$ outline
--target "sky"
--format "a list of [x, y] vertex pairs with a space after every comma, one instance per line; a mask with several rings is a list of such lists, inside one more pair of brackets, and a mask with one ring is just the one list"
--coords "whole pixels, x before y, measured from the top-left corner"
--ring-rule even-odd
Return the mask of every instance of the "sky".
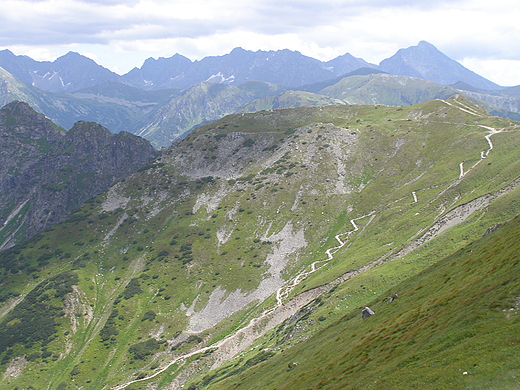
[[289, 49], [325, 61], [347, 53], [375, 64], [393, 55], [398, 49], [416, 45], [422, 40], [428, 41], [449, 57], [496, 83], [505, 86], [520, 85], [520, 1], [516, 0], [227, 0], [2, 0], [0, 19], [0, 49], [8, 49], [18, 55], [26, 55], [38, 61], [52, 61], [70, 51], [75, 51], [92, 59], [101, 65], [119, 74], [126, 73], [135, 67], [140, 67], [147, 58], [170, 57], [178, 52], [194, 61], [207, 56], [224, 55], [237, 46], [251, 51]]

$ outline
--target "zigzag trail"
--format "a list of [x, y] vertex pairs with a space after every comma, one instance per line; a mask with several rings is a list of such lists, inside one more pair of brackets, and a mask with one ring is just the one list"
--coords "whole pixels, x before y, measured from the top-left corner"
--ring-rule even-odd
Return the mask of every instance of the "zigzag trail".
[[[327, 259], [323, 260], [319, 260], [312, 263], [309, 271], [304, 271], [299, 274], [286, 286], [283, 286], [276, 292], [277, 306], [281, 306], [283, 303], [283, 298], [288, 296], [291, 291], [305, 278], [312, 273], [323, 267], [327, 263], [334, 258], [333, 255], [347, 243], [349, 236], [360, 229], [355, 222], [356, 221], [374, 215], [375, 211], [371, 211], [373, 212], [351, 220], [350, 221], [354, 229], [343, 233], [338, 234], [334, 237], [338, 241], [339, 245], [328, 249], [325, 252]], [[344, 241], [340, 238], [343, 236], [347, 236]], [[325, 263], [318, 267], [317, 266], [319, 263]]]
[[[283, 298], [288, 296], [293, 289], [310, 274], [320, 269], [327, 263], [334, 258], [334, 254], [346, 244], [350, 235], [359, 230], [359, 226], [354, 222], [370, 216], [375, 217], [375, 211], [349, 221], [354, 229], [334, 236], [340, 245], [326, 249], [327, 259], [315, 261], [310, 266], [310, 270], [303, 271], [294, 278], [289, 284], [278, 289], [276, 293], [276, 298], [277, 302], [275, 306], [265, 311], [259, 316], [252, 319], [249, 324], [222, 340], [216, 343], [177, 357], [172, 360], [166, 365], [160, 368], [154, 373], [146, 377], [140, 379], [136, 379], [123, 384], [112, 387], [113, 390], [121, 390], [134, 383], [145, 381], [152, 379], [165, 371], [170, 367], [178, 362], [208, 351], [214, 351], [223, 347], [228, 347], [235, 342], [235, 348], [232, 348], [234, 355], [248, 347], [255, 340], [274, 326], [278, 325], [308, 303], [330, 288], [325, 285], [300, 294], [292, 298], [289, 302], [283, 303]], [[260, 330], [253, 330], [255, 325], [259, 325], [263, 320], [275, 315], [280, 310], [284, 315], [272, 321]], [[239, 339], [244, 337], [249, 330], [253, 333], [257, 333], [250, 341], [245, 343]], [[346, 239], [342, 240], [341, 236], [346, 236]], [[319, 263], [325, 263], [318, 267]], [[296, 305], [293, 304], [298, 301]]]
[[459, 166], [460, 166], [460, 171], [459, 180], [472, 170], [484, 159], [488, 156], [490, 152], [494, 147], [493, 142], [492, 144], [491, 136], [501, 132], [494, 128], [482, 125], [476, 125], [478, 126], [487, 129], [490, 133], [486, 135], [485, 136], [485, 140], [486, 139], [489, 145], [488, 149], [484, 151], [481, 151], [480, 160], [478, 161], [466, 171], [464, 171], [463, 166], [464, 162], [461, 162]]
[[[442, 191], [428, 204], [432, 203], [442, 196], [445, 192], [459, 184], [463, 178], [479, 164], [487, 157], [494, 146], [490, 137], [495, 134], [500, 133], [500, 131], [495, 128], [483, 125], [478, 124], [473, 126], [481, 127], [490, 131], [484, 137], [488, 143], [489, 147], [488, 149], [480, 152], [480, 159], [472, 166], [468, 170], [464, 171], [464, 160], [459, 165], [459, 171], [460, 169], [459, 177], [448, 186]], [[456, 98], [455, 100], [460, 106], [455, 105], [447, 101], [440, 99], [438, 99], [447, 105], [460, 110], [466, 113], [477, 116], [482, 117], [482, 115], [469, 107], [460, 102]]]
[[[483, 197], [487, 200], [468, 210], [456, 212], [460, 208], [468, 207], [471, 203], [459, 206], [438, 218], [436, 223], [418, 238], [396, 253], [389, 252], [380, 258], [356, 270], [350, 271], [326, 284], [301, 293], [284, 302], [294, 288], [299, 284], [309, 275], [322, 268], [333, 259], [335, 254], [347, 244], [352, 234], [360, 230], [355, 221], [370, 217], [366, 227], [376, 216], [376, 210], [362, 216], [349, 220], [354, 229], [338, 234], [334, 237], [339, 245], [329, 248], [325, 251], [326, 259], [316, 261], [283, 286], [276, 291], [276, 305], [251, 320], [247, 325], [225, 338], [213, 344], [176, 357], [152, 374], [143, 378], [130, 381], [110, 388], [114, 390], [121, 390], [134, 383], [146, 381], [155, 378], [175, 364], [196, 355], [211, 351], [215, 360], [211, 369], [216, 368], [253, 344], [253, 342], [269, 330], [280, 324], [310, 302], [333, 287], [349, 279], [384, 263], [406, 255], [414, 249], [436, 236], [452, 222], [459, 223], [461, 212], [464, 219], [477, 209], [490, 202], [489, 201], [510, 191], [520, 184], [520, 178], [495, 193], [475, 199], [476, 201]], [[481, 159], [464, 173], [462, 162], [460, 166], [461, 173], [457, 179], [443, 190], [431, 203], [437, 199], [448, 190], [456, 185], [489, 154], [493, 147], [491, 136], [500, 132], [496, 129], [482, 125], [477, 125], [490, 131], [485, 137], [490, 148], [481, 152]], [[473, 115], [482, 116], [468, 107], [461, 108], [446, 101], [442, 101], [448, 105]], [[169, 386], [173, 389], [181, 387], [182, 383], [178, 378]], [[412, 191], [413, 203], [418, 203], [416, 191]]]

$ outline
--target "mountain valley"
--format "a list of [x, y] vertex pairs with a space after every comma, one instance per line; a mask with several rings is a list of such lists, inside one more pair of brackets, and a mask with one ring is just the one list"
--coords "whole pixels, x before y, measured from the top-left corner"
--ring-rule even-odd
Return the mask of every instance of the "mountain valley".
[[62, 127], [69, 129], [79, 120], [99, 123], [115, 133], [123, 130], [146, 138], [157, 148], [168, 147], [173, 140], [183, 137], [195, 127], [237, 112], [321, 104], [377, 104], [390, 105], [415, 104], [438, 98], [445, 99], [455, 94], [463, 94], [479, 104], [484, 105], [490, 114], [519, 121], [519, 99], [514, 87], [504, 88], [476, 74], [445, 55], [428, 42], [421, 41], [418, 45], [399, 50], [395, 55], [375, 65], [347, 53], [329, 61], [323, 62], [289, 50], [251, 52], [238, 47], [228, 54], [192, 61], [178, 53], [169, 58], [147, 59], [142, 66], [120, 76], [97, 64], [88, 58], [72, 52], [52, 62], [37, 62], [25, 56], [17, 56], [7, 50], [0, 51], [0, 106], [15, 100], [24, 101]]
[[[104, 389], [331, 388], [439, 388], [513, 388], [517, 383], [517, 340], [513, 335], [519, 330], [518, 301], [520, 290], [517, 239], [519, 205], [520, 123], [489, 115], [486, 110], [458, 93], [432, 83], [423, 103], [409, 104], [403, 100], [417, 98], [414, 85], [398, 99], [391, 83], [410, 84], [414, 79], [384, 74], [354, 75], [323, 88], [330, 103], [306, 104], [318, 96], [313, 91], [304, 96], [266, 83], [255, 83], [257, 105], [199, 126], [158, 152], [140, 138], [124, 133], [112, 136], [134, 140], [129, 158], [112, 167], [121, 175], [87, 196], [67, 219], [0, 253], [0, 340], [1, 388]], [[25, 128], [35, 133], [23, 140], [34, 150], [44, 147], [34, 129], [44, 129], [60, 138], [69, 135], [40, 115], [10, 115], [13, 105], [2, 109], [4, 134]], [[342, 104], [347, 81], [368, 86], [378, 78], [390, 88], [379, 96], [393, 102], [366, 102], [352, 92], [352, 105]], [[82, 122], [68, 132], [90, 140], [93, 155], [114, 142], [107, 130]], [[228, 93], [228, 85], [205, 83], [206, 95]], [[19, 153], [9, 172], [32, 160]], [[368, 305], [376, 314], [362, 321], [361, 310]], [[293, 100], [294, 108], [284, 108], [280, 95]], [[81, 161], [90, 157], [77, 151], [71, 154]], [[106, 172], [107, 166], [95, 167], [86, 171]], [[66, 146], [51, 165], [66, 155]], [[25, 200], [16, 200], [7, 215]], [[17, 102], [16, 109], [31, 110]]]

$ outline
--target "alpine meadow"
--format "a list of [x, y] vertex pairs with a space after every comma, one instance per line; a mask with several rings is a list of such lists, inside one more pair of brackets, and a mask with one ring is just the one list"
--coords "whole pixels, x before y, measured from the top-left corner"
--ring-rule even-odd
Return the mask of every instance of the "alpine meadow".
[[[150, 77], [153, 61], [127, 74], [65, 91], [30, 85], [20, 71], [36, 65], [20, 58], [19, 74], [8, 68], [0, 76], [10, 93], [0, 114], [0, 389], [110, 389], [114, 390], [189, 389], [518, 389], [520, 381], [520, 131], [514, 88], [504, 89], [471, 72], [463, 84], [399, 74], [395, 56], [376, 67], [361, 60], [350, 70], [334, 61], [338, 74], [326, 74], [324, 65], [303, 73], [312, 61], [298, 57], [301, 73], [291, 76], [290, 70], [249, 74], [237, 65], [235, 84], [223, 70], [219, 80], [195, 80], [205, 61], [190, 64], [176, 56], [168, 60], [182, 66], [183, 78]], [[418, 47], [433, 56], [438, 54], [434, 46], [422, 41]], [[229, 56], [253, 57], [253, 53], [235, 49]], [[144, 79], [153, 81], [156, 87], [144, 88]], [[225, 65], [226, 56], [210, 59]]]

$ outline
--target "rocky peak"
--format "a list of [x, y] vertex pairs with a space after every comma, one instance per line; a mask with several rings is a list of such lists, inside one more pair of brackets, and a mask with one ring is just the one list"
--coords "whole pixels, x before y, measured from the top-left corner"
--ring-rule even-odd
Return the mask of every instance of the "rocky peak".
[[382, 61], [379, 66], [380, 69], [391, 74], [423, 78], [437, 83], [443, 85], [451, 85], [457, 82], [462, 81], [474, 87], [485, 89], [500, 89], [498, 85], [478, 75], [444, 54], [433, 45], [425, 41], [420, 41], [418, 45], [398, 50], [395, 55]]
[[32, 137], [58, 137], [64, 133], [43, 114], [37, 112], [26, 103], [19, 101], [13, 101], [0, 109], [0, 126], [7, 127], [10, 131], [26, 133]]
[[0, 249], [8, 247], [39, 232], [44, 228], [60, 222], [85, 201], [107, 189], [113, 184], [138, 170], [160, 154], [145, 140], [126, 132], [115, 134], [93, 122], [79, 122], [68, 132], [56, 126], [42, 114], [38, 113], [25, 103], [12, 102], [0, 110]]

